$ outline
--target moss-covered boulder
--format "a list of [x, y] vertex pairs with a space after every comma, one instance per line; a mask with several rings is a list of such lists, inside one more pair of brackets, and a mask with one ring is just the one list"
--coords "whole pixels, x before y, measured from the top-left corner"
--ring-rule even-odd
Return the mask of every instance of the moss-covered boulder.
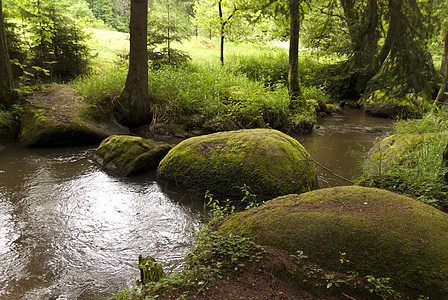
[[369, 150], [366, 163], [364, 165], [365, 170], [367, 171], [367, 175], [381, 174], [388, 170], [391, 164], [404, 164], [415, 165], [418, 161], [411, 161], [411, 159], [416, 157], [416, 155], [410, 155], [411, 152], [424, 154], [428, 149], [428, 147], [432, 147], [438, 144], [439, 141], [443, 138], [446, 133], [413, 133], [409, 134], [394, 134], [379, 141]]
[[422, 294], [429, 296], [433, 299], [445, 299], [448, 294], [448, 215], [430, 206], [410, 198], [384, 190], [352, 186], [323, 189], [299, 195], [289, 195], [277, 198], [260, 207], [232, 215], [220, 225], [219, 230], [228, 233], [238, 234], [253, 238], [255, 242], [286, 250], [293, 254], [297, 251], [303, 251], [311, 261], [328, 270], [355, 271], [364, 276], [387, 277], [391, 279], [392, 286], [397, 290], [413, 296]]
[[393, 97], [382, 91], [376, 91], [371, 93], [362, 104], [365, 110], [366, 114], [373, 116], [395, 119], [420, 118], [427, 109], [423, 106], [425, 102], [422, 97], [416, 96], [413, 94], [408, 94], [401, 97], [402, 98]]
[[7, 143], [12, 142], [17, 138], [20, 130], [20, 119], [18, 114], [16, 113], [5, 111], [0, 111], [0, 145], [3, 144]]
[[315, 167], [308, 154], [299, 142], [287, 135], [273, 129], [251, 129], [216, 133], [188, 139], [177, 145], [161, 162], [158, 168], [158, 175], [163, 178], [204, 191], [208, 190], [216, 196], [234, 199], [242, 199], [241, 187], [245, 184], [250, 187], [252, 193], [257, 195], [258, 199], [271, 199], [276, 196], [294, 193], [300, 193], [311, 190], [316, 185], [316, 172]]
[[120, 135], [118, 136], [110, 136], [102, 142], [96, 151], [94, 159], [99, 165], [120, 175], [127, 176], [146, 170], [155, 169], [164, 156], [172, 149], [172, 145], [163, 142], [132, 136]]
[[116, 122], [108, 111], [90, 103], [80, 96], [76, 94], [72, 88], [68, 86], [52, 86], [48, 91], [42, 92], [38, 92], [28, 98], [24, 108], [19, 139], [25, 146], [38, 147], [68, 146], [97, 144], [110, 135], [129, 133], [128, 129], [120, 125]]

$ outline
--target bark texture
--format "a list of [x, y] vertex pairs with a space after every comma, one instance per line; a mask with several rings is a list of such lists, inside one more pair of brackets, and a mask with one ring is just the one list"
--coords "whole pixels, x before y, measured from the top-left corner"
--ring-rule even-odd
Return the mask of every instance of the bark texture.
[[4, 24], [4, 19], [2, 9], [2, 1], [0, 0], [0, 106], [3, 106], [5, 108], [9, 108], [13, 102], [13, 81], [8, 48], [5, 31]]
[[435, 103], [443, 103], [446, 101], [447, 97], [446, 93], [447, 89], [448, 79], [448, 65], [447, 67], [448, 61], [448, 26], [447, 26], [445, 34], [444, 43], [444, 54], [440, 72], [441, 73], [442, 81], [441, 86], [439, 90], [436, 98]]
[[129, 68], [125, 86], [118, 101], [114, 106], [115, 114], [119, 122], [130, 127], [135, 127], [143, 124], [150, 123], [150, 111], [151, 105], [148, 93], [148, 68], [147, 45], [147, 22], [148, 4], [147, 0], [131, 0], [131, 6], [130, 29], [130, 49]]
[[299, 47], [300, 23], [300, 0], [289, 0], [290, 14], [290, 33], [289, 56], [289, 65], [288, 82], [289, 86], [290, 106], [293, 109], [304, 105], [304, 102], [301, 91], [300, 86], [298, 59]]

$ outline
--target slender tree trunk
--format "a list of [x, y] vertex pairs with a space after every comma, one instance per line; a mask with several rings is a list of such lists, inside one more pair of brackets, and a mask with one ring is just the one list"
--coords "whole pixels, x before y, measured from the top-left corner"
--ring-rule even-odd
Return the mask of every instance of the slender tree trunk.
[[10, 61], [9, 56], [9, 51], [7, 43], [5, 30], [4, 25], [4, 21], [2, 9], [2, 1], [0, 0], [0, 105], [5, 108], [9, 108], [12, 104], [14, 100], [13, 85], [13, 81]]
[[168, 63], [171, 64], [171, 57], [170, 38], [171, 40], [170, 33], [170, 7], [168, 2], [167, 4], [167, 17], [168, 21], [167, 32], [167, 43], [168, 59]]
[[447, 26], [445, 34], [444, 45], [444, 54], [440, 72], [442, 77], [442, 82], [436, 98], [434, 102], [437, 104], [438, 103], [444, 103], [446, 100], [447, 96], [446, 96], [448, 80], [448, 26]]
[[298, 65], [299, 45], [300, 23], [300, 0], [289, 0], [290, 16], [290, 32], [289, 55], [289, 67], [288, 80], [289, 88], [290, 104], [290, 108], [294, 109], [301, 106], [305, 106], [305, 102], [302, 95], [300, 87], [299, 72]]
[[147, 45], [147, 21], [148, 5], [147, 0], [131, 0], [131, 6], [130, 29], [130, 49], [129, 68], [125, 86], [118, 101], [114, 106], [115, 113], [118, 121], [127, 126], [134, 127], [150, 122], [150, 101], [148, 93], [148, 68]]
[[222, 0], [221, 0], [219, 1], [218, 2], [218, 7], [220, 22], [221, 23], [220, 30], [220, 60], [221, 64], [224, 64], [224, 44], [225, 24], [226, 24], [223, 19], [222, 2]]
[[221, 64], [224, 64], [224, 43], [226, 26], [238, 10], [238, 9], [235, 5], [231, 14], [224, 20], [223, 12], [222, 7], [222, 0], [218, 0], [218, 7], [220, 22], [220, 58]]

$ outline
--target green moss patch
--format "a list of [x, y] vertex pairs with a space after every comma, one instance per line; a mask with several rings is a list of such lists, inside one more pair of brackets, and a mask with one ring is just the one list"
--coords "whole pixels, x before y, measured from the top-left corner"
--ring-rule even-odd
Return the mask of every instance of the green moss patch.
[[417, 151], [424, 141], [424, 135], [420, 134], [404, 134], [402, 135], [393, 135], [385, 138], [374, 145], [368, 152], [368, 160], [364, 167], [372, 172], [381, 172], [386, 171], [391, 163], [399, 163], [407, 159], [407, 154], [411, 151]]
[[209, 191], [216, 196], [233, 199], [241, 199], [241, 188], [245, 183], [251, 190], [261, 200], [292, 193], [302, 193], [310, 190], [316, 185], [316, 170], [307, 152], [299, 142], [285, 134], [275, 130], [267, 129], [253, 129], [217, 133], [188, 139], [177, 145], [161, 162], [158, 168], [158, 175], [165, 179], [196, 188], [203, 191]]
[[[355, 271], [363, 275], [372, 275], [376, 277], [390, 277], [392, 286], [398, 291], [413, 295], [426, 295], [438, 299], [444, 299], [448, 292], [448, 218], [446, 214], [432, 207], [407, 197], [384, 190], [352, 186], [317, 190], [300, 195], [288, 195], [273, 200], [257, 208], [235, 214], [222, 223], [219, 230], [226, 232], [251, 237], [257, 243], [287, 250], [291, 253], [302, 251], [309, 257], [310, 261], [332, 271]], [[346, 253], [342, 264], [341, 253]]]
[[423, 98], [414, 94], [407, 94], [399, 98], [389, 95], [383, 91], [373, 91], [362, 103], [367, 114], [374, 116], [397, 119], [414, 118], [420, 118], [427, 109], [424, 104], [425, 102]]
[[107, 137], [114, 134], [123, 134], [128, 133], [128, 130], [116, 123], [107, 111], [87, 102], [81, 97], [75, 93], [71, 87], [65, 86], [53, 86], [49, 91], [43, 92], [39, 92], [30, 97], [24, 107], [24, 113], [22, 118], [21, 131], [19, 137], [21, 142], [27, 146], [42, 147], [65, 146], [97, 144]]
[[94, 158], [100, 165], [122, 176], [127, 176], [139, 172], [156, 168], [159, 163], [172, 147], [172, 146], [166, 143], [144, 139], [140, 137], [120, 135], [122, 136], [112, 136], [106, 139], [101, 143], [96, 152]]

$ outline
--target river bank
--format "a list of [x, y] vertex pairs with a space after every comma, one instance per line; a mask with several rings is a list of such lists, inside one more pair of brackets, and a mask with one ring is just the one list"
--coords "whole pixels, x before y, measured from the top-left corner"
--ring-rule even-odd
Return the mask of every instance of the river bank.
[[[95, 148], [28, 149], [17, 145], [9, 145], [0, 152], [1, 170], [0, 176], [1, 220], [5, 233], [1, 248], [1, 253], [5, 266], [0, 284], [1, 298], [32, 299], [38, 296], [64, 295], [69, 299], [92, 299], [95, 295], [103, 298], [121, 288], [130, 287], [139, 275], [135, 263], [139, 254], [150, 255], [166, 263], [165, 268], [179, 264], [192, 243], [191, 231], [199, 227], [203, 219], [203, 196], [196, 198], [187, 190], [157, 181], [153, 174], [143, 174], [129, 178], [120, 178], [101, 170], [91, 159]], [[311, 135], [297, 137], [316, 158], [330, 168], [339, 163], [332, 158], [338, 157], [343, 164], [336, 172], [348, 177], [354, 171], [350, 169], [358, 162], [352, 157], [361, 157], [363, 149], [371, 146], [378, 135], [372, 134], [368, 130], [384, 121], [379, 129], [385, 132], [392, 126], [392, 121], [364, 116], [360, 110], [350, 110], [343, 116], [324, 119]], [[341, 185], [345, 182], [332, 182], [332, 176], [321, 169], [320, 179], [322, 183]], [[322, 160], [326, 152], [333, 153], [327, 161]], [[342, 155], [346, 147], [352, 150]]]

